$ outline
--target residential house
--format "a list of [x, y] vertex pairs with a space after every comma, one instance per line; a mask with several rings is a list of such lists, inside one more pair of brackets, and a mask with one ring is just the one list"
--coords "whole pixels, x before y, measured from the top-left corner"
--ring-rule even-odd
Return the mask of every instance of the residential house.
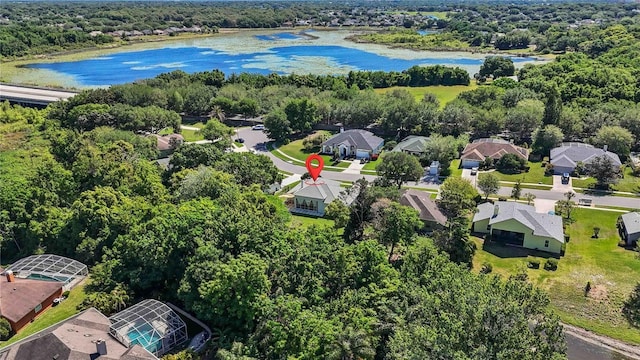
[[184, 138], [181, 134], [177, 134], [168, 134], [163, 136], [155, 134], [153, 135], [157, 140], [157, 149], [159, 154], [158, 157], [163, 158], [167, 157], [180, 145], [184, 143]]
[[469, 168], [478, 167], [486, 158], [490, 158], [494, 160], [494, 162], [500, 159], [507, 154], [514, 154], [523, 159], [528, 161], [529, 150], [513, 144], [505, 140], [492, 138], [483, 138], [475, 140], [471, 143], [466, 145], [461, 156], [461, 166], [464, 168]]
[[562, 220], [561, 216], [535, 212], [534, 206], [513, 202], [497, 202], [496, 204], [484, 203], [478, 206], [478, 210], [473, 219], [473, 231], [478, 233], [491, 234], [491, 240], [507, 245], [516, 246], [558, 254], [562, 252], [563, 245], [565, 240], [564, 236]]
[[632, 246], [635, 242], [636, 244], [640, 238], [640, 212], [631, 212], [623, 214], [619, 217], [618, 224], [619, 233], [621, 237], [626, 243], [628, 246]]
[[62, 295], [64, 283], [60, 282], [18, 278], [11, 270], [3, 271], [3, 275], [0, 280], [0, 316], [8, 320], [14, 333], [19, 331], [47, 309], [52, 306], [54, 299]]
[[573, 142], [567, 142], [569, 143], [564, 143], [560, 146], [555, 148], [550, 151], [550, 161], [553, 166], [554, 172], [556, 174], [570, 173], [574, 171], [578, 163], [587, 164], [597, 157], [604, 156], [608, 156], [612, 161], [614, 167], [621, 167], [621, 162], [618, 155], [607, 150], [606, 146], [603, 148], [596, 148], [589, 144]]
[[378, 155], [383, 148], [384, 140], [370, 132], [365, 130], [358, 129], [343, 131], [333, 136], [321, 144], [321, 153], [326, 154], [338, 154], [339, 158], [353, 157], [360, 159], [369, 159]]
[[424, 230], [431, 231], [444, 227], [447, 220], [446, 216], [440, 211], [435, 202], [430, 198], [431, 194], [427, 192], [409, 189], [402, 193], [400, 200], [400, 204], [411, 207], [419, 212], [419, 217], [422, 221], [424, 225]]
[[328, 204], [335, 200], [343, 201], [346, 205], [350, 205], [354, 201], [355, 195], [346, 193], [344, 188], [341, 187], [339, 182], [327, 179], [320, 178], [313, 182], [301, 181], [301, 188], [293, 193], [294, 196], [293, 203], [290, 209], [290, 212], [322, 217]]
[[426, 144], [430, 141], [429, 137], [422, 136], [418, 136], [410, 135], [404, 139], [394, 147], [392, 151], [399, 151], [418, 156], [422, 156], [426, 150]]
[[138, 344], [134, 343], [129, 347], [125, 346], [109, 334], [111, 323], [107, 317], [94, 308], [90, 308], [72, 317], [0, 350], [0, 360], [15, 360], [88, 359], [131, 360], [157, 360], [158, 358]]

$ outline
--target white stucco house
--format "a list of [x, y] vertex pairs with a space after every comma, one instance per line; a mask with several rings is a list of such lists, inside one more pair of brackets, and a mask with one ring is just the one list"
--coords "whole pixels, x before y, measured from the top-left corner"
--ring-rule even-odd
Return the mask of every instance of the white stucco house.
[[330, 203], [335, 200], [341, 201], [347, 205], [352, 203], [356, 195], [351, 191], [347, 192], [345, 188], [341, 187], [339, 182], [327, 179], [319, 178], [314, 183], [309, 180], [301, 182], [301, 187], [293, 193], [293, 203], [290, 208], [290, 212], [306, 215], [316, 216], [320, 217], [324, 216], [325, 210]]
[[357, 129], [343, 131], [333, 136], [321, 144], [321, 154], [338, 154], [340, 158], [353, 157], [360, 159], [364, 158], [369, 159], [381, 153], [384, 143], [383, 139], [366, 130]]
[[477, 233], [492, 234], [492, 241], [511, 246], [516, 246], [558, 254], [562, 252], [563, 245], [565, 241], [561, 216], [544, 213], [537, 213], [534, 206], [513, 202], [498, 202], [494, 204], [486, 203], [479, 205], [473, 219], [473, 231]]

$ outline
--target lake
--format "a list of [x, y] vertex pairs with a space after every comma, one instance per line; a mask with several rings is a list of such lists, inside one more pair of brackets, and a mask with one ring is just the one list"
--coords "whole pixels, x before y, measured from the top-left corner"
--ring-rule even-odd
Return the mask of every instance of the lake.
[[[48, 62], [29, 64], [26, 68], [36, 71], [37, 75], [31, 74], [31, 78], [40, 78], [63, 86], [86, 87], [98, 87], [131, 82], [139, 79], [150, 78], [162, 73], [179, 69], [189, 73], [219, 69], [226, 74], [246, 72], [266, 74], [274, 72], [280, 74], [345, 74], [353, 70], [401, 71], [415, 65], [435, 65], [458, 66], [468, 71], [471, 76], [478, 71], [486, 55], [461, 52], [436, 52], [395, 49], [373, 44], [357, 44], [344, 39], [353, 32], [345, 30], [331, 31], [241, 31], [229, 34], [220, 34], [205, 38], [142, 44], [101, 52], [100, 55], [71, 61]], [[511, 57], [518, 68], [527, 63], [543, 62], [532, 58]]]

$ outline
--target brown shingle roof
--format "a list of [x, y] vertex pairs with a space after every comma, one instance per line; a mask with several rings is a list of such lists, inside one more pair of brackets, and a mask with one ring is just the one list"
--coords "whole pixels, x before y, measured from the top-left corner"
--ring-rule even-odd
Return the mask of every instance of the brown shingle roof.
[[405, 190], [400, 198], [400, 204], [412, 207], [418, 211], [420, 219], [424, 221], [435, 222], [444, 226], [447, 220], [447, 219], [438, 208], [435, 202], [430, 197], [429, 193], [412, 189]]
[[461, 156], [461, 159], [465, 159], [482, 161], [486, 158], [489, 157], [496, 160], [509, 153], [514, 154], [526, 160], [528, 159], [529, 154], [529, 150], [523, 148], [512, 144], [506, 141], [498, 139], [478, 139], [471, 143], [466, 145]]
[[[158, 360], [155, 356], [138, 345], [128, 348], [109, 335], [110, 320], [93, 307], [75, 316], [31, 336], [7, 348], [0, 350], [0, 360], [20, 360], [24, 359], [35, 360], [47, 360], [56, 359], [81, 360], [93, 359], [116, 360]], [[107, 354], [99, 357], [95, 357], [97, 350], [95, 341], [99, 339], [105, 340], [107, 348]]]
[[35, 309], [34, 308], [62, 288], [63, 283], [59, 282], [24, 279], [15, 277], [15, 282], [9, 282], [3, 273], [0, 280], [0, 315], [15, 323], [22, 319], [26, 315]]

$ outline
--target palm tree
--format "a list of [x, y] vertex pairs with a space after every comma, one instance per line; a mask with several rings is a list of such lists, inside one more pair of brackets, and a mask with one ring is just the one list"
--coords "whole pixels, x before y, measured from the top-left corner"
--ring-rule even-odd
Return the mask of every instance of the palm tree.
[[526, 193], [525, 192], [524, 197], [527, 202], [527, 205], [531, 205], [531, 201], [532, 203], [536, 197], [534, 194], [530, 193]]
[[373, 359], [375, 355], [375, 349], [372, 347], [367, 334], [363, 331], [358, 329], [354, 329], [351, 327], [347, 327], [338, 337], [331, 346], [330, 354], [329, 358], [333, 359], [348, 360]]
[[219, 120], [220, 122], [224, 122], [226, 119], [226, 115], [223, 109], [218, 105], [214, 105], [211, 111], [210, 116], [215, 118]]

